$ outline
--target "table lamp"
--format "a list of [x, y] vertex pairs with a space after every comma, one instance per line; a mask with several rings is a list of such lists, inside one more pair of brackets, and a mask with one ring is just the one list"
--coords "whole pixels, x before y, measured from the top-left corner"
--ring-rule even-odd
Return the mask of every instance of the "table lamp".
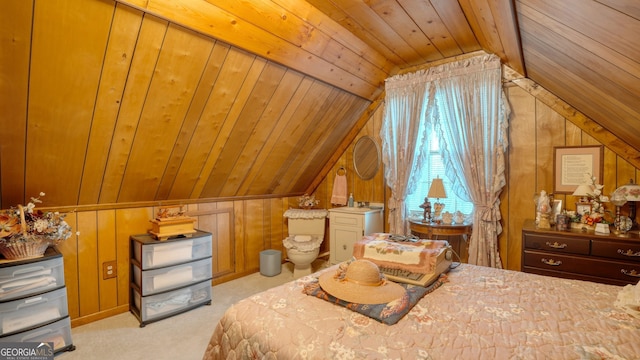
[[621, 193], [615, 191], [610, 195], [610, 200], [616, 207], [616, 215], [614, 223], [615, 227], [615, 234], [619, 236], [626, 236], [626, 230], [622, 223], [622, 219], [620, 215], [620, 208], [625, 205], [627, 201], [625, 196]]
[[427, 195], [428, 198], [435, 198], [437, 199], [433, 206], [435, 210], [434, 213], [434, 217], [436, 218], [440, 217], [442, 211], [445, 205], [439, 202], [439, 198], [447, 198], [443, 182], [443, 180], [439, 178], [433, 179]]
[[629, 217], [633, 222], [632, 228], [636, 228], [638, 224], [635, 219], [636, 217], [636, 202], [640, 200], [640, 185], [634, 184], [633, 179], [630, 179], [629, 184], [622, 185], [615, 190], [615, 194], [616, 193], [622, 194], [626, 200], [629, 204]]
[[591, 212], [591, 205], [588, 200], [587, 196], [593, 193], [593, 186], [586, 184], [580, 184], [575, 190], [572, 195], [580, 197], [579, 202], [576, 203], [576, 213], [582, 215], [586, 212]]

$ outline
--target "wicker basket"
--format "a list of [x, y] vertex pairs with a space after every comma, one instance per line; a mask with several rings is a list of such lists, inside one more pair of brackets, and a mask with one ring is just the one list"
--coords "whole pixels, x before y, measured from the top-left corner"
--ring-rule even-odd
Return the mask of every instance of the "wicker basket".
[[0, 243], [0, 252], [7, 260], [17, 260], [40, 257], [44, 254], [51, 242], [43, 236], [39, 236], [29, 235], [27, 232], [26, 220], [25, 219], [23, 206], [19, 205], [18, 207], [20, 212], [22, 235], [14, 241], [8, 246], [4, 243]]

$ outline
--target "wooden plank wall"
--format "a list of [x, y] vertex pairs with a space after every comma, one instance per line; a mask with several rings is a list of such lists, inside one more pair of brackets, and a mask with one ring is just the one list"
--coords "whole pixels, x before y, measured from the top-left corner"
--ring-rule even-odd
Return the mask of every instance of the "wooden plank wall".
[[[75, 326], [127, 311], [129, 302], [129, 238], [130, 234], [145, 233], [150, 227], [149, 221], [156, 211], [151, 205], [139, 207], [79, 211], [68, 216], [69, 223], [80, 233], [59, 246], [64, 254], [65, 274], [69, 296], [69, 309]], [[534, 217], [533, 196], [542, 189], [553, 190], [553, 146], [600, 144], [589, 135], [521, 87], [513, 85], [505, 88], [513, 111], [509, 126], [510, 145], [508, 151], [508, 184], [501, 196], [501, 203], [503, 232], [499, 238], [500, 254], [505, 268], [519, 271], [521, 258], [521, 232], [523, 221]], [[287, 232], [283, 213], [288, 207], [297, 207], [297, 197], [252, 199], [188, 204], [188, 213], [198, 218], [198, 227], [214, 234], [213, 285], [259, 271], [259, 252], [264, 249], [278, 249], [286, 255], [281, 243]], [[382, 168], [372, 180], [365, 181], [358, 178], [353, 168], [352, 154], [355, 142], [363, 135], [373, 136], [380, 144], [379, 133], [382, 123], [383, 107], [379, 107], [353, 141], [341, 154], [336, 154], [338, 160], [317, 188], [315, 195], [321, 201], [320, 207], [329, 208], [336, 172], [341, 167], [347, 169], [348, 192], [353, 192], [357, 201], [385, 202], [388, 192], [384, 185]], [[605, 195], [631, 179], [640, 180], [640, 171], [605, 147], [604, 174]], [[102, 262], [117, 260], [117, 278], [104, 280], [102, 276]], [[556, 196], [565, 201], [567, 209], [572, 209], [575, 199], [571, 196]], [[324, 241], [320, 252], [327, 252], [329, 241]]]
[[[4, 131], [0, 147], [0, 207], [4, 208], [25, 202], [34, 194], [46, 192], [45, 205], [53, 207], [102, 204], [107, 208], [114, 203], [192, 199], [229, 198], [245, 196], [288, 196], [302, 193], [370, 103], [365, 99], [255, 54], [119, 2], [99, 0], [66, 0], [36, 1], [10, 0], [0, 15], [0, 78], [0, 103], [3, 111], [0, 126]], [[211, 6], [204, 1], [197, 1], [203, 7]]]
[[[72, 326], [76, 326], [128, 311], [129, 307], [130, 256], [129, 235], [146, 233], [151, 227], [149, 222], [157, 210], [152, 205], [122, 209], [77, 211], [68, 215], [67, 220], [77, 233], [59, 246], [64, 258], [65, 275]], [[286, 235], [286, 224], [282, 213], [289, 207], [295, 204], [296, 198], [259, 199], [187, 204], [187, 214], [197, 218], [196, 227], [213, 234], [212, 286], [220, 283], [259, 271], [259, 252], [266, 249], [282, 250], [283, 260], [286, 254], [281, 241]], [[102, 266], [105, 261], [117, 261], [117, 277], [104, 280]]]

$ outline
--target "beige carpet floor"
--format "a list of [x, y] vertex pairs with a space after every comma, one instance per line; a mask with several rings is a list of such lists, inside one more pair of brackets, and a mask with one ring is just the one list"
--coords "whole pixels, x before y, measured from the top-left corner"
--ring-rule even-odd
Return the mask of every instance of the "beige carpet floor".
[[[114, 316], [82, 326], [72, 328], [72, 340], [77, 350], [57, 354], [56, 359], [65, 360], [120, 359], [124, 360], [169, 359], [191, 360], [201, 359], [216, 324], [228, 307], [239, 300], [272, 287], [293, 280], [293, 264], [284, 263], [280, 274], [270, 278], [257, 273], [212, 287], [212, 305], [202, 306], [185, 313], [140, 327], [137, 318], [129, 312]], [[313, 264], [314, 271], [326, 266], [326, 260], [318, 259]]]

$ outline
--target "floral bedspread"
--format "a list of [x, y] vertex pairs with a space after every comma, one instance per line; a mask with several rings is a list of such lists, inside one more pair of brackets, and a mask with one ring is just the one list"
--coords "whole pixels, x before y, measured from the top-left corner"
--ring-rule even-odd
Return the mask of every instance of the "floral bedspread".
[[318, 274], [302, 278], [247, 298], [230, 307], [217, 326], [204, 355], [203, 359], [389, 359], [638, 359], [640, 355], [640, 320], [615, 307], [614, 302], [621, 287], [462, 264], [448, 274], [449, 281], [420, 300], [403, 319], [393, 325], [386, 325], [343, 307], [303, 294], [303, 285]]

